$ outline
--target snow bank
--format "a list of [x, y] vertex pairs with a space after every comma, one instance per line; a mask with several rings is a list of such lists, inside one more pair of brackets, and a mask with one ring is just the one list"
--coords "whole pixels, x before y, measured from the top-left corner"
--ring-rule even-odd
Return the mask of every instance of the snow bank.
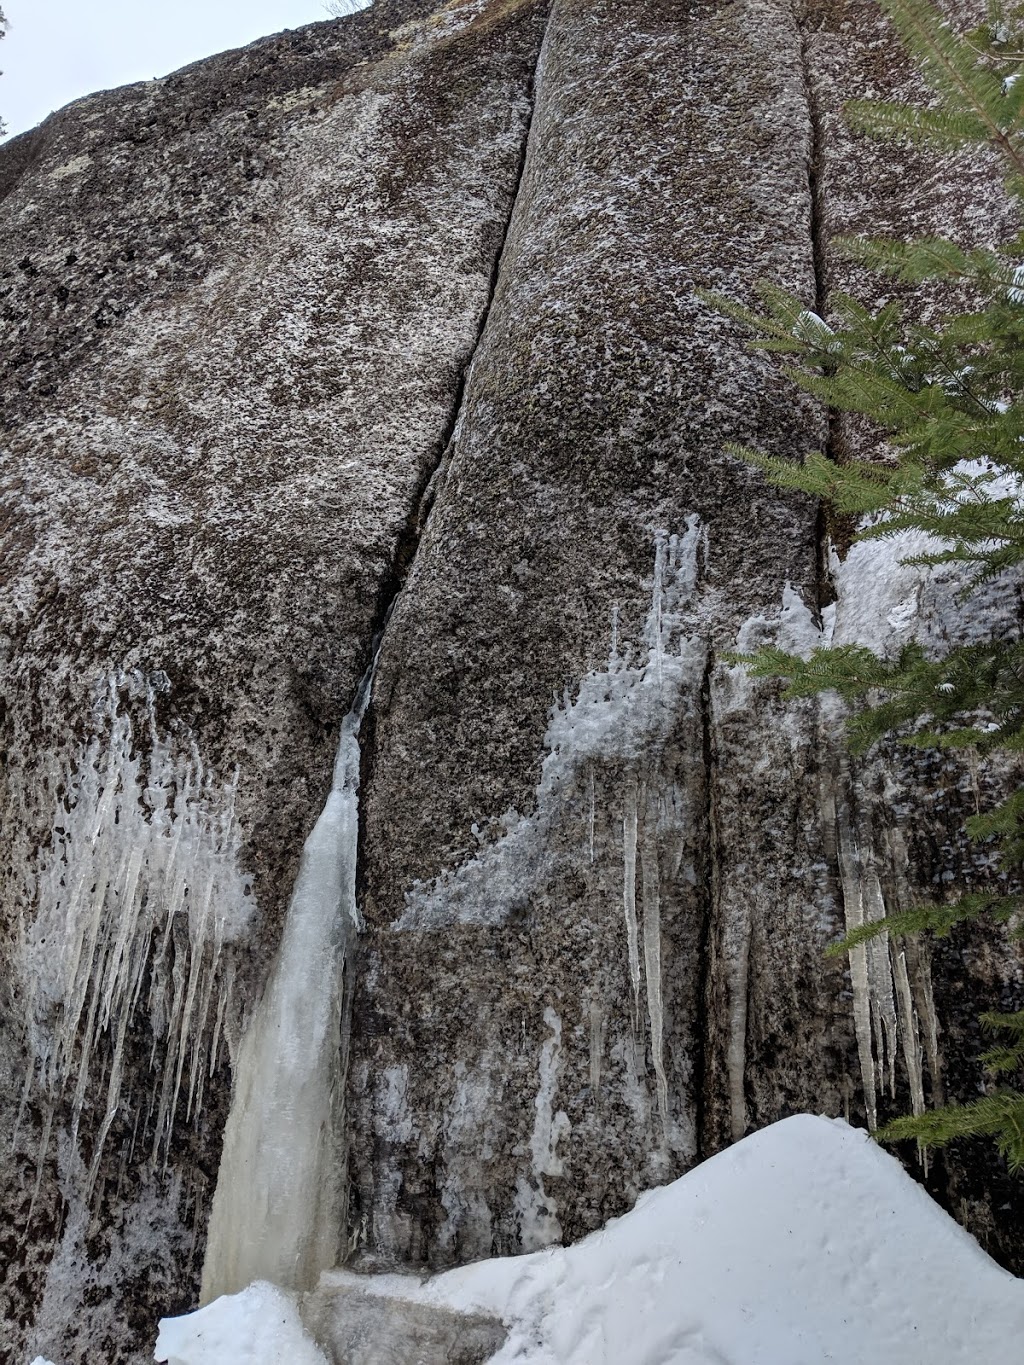
[[326, 1359], [303, 1329], [294, 1300], [280, 1289], [264, 1282], [257, 1282], [237, 1295], [221, 1297], [197, 1312], [183, 1317], [162, 1319], [153, 1358], [168, 1365], [327, 1365]]
[[1002, 1270], [863, 1132], [838, 1121], [799, 1115], [747, 1138], [670, 1185], [643, 1195], [632, 1212], [575, 1246], [471, 1265], [407, 1291], [425, 1301], [501, 1316], [511, 1333], [492, 1365], [820, 1365], [860, 1365], [871, 1360], [913, 1365], [960, 1365], [1013, 1356], [1024, 1333], [1024, 1284]]
[[[643, 1195], [632, 1212], [574, 1247], [476, 1263], [425, 1282], [399, 1275], [360, 1278], [367, 1292], [502, 1318], [510, 1335], [491, 1365], [817, 1365], [899, 1361], [901, 1365], [961, 1365], [1014, 1356], [1024, 1332], [1024, 1283], [1004, 1272], [863, 1132], [838, 1121], [799, 1115], [749, 1137], [672, 1184]], [[309, 1365], [324, 1359], [301, 1335], [292, 1302], [268, 1286], [259, 1285], [188, 1318], [162, 1323], [156, 1359], [176, 1365], [261, 1365], [274, 1359]], [[315, 1297], [322, 1302], [353, 1276], [335, 1271], [324, 1276]]]

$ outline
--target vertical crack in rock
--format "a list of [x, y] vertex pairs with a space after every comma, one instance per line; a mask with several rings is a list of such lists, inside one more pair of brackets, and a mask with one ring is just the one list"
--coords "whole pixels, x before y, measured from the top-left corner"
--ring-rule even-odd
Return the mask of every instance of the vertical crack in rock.
[[306, 841], [279, 948], [265, 991], [240, 1047], [203, 1272], [203, 1302], [265, 1277], [287, 1288], [311, 1289], [320, 1273], [342, 1259], [341, 1237], [347, 1224], [347, 1145], [345, 1098], [351, 1007], [352, 946], [363, 924], [358, 906], [363, 879], [364, 820], [358, 791], [373, 768], [372, 688], [387, 626], [422, 542], [438, 478], [458, 425], [469, 373], [489, 317], [525, 168], [534, 108], [536, 68], [527, 90], [530, 106], [510, 202], [475, 339], [459, 379], [435, 463], [422, 481], [381, 589], [369, 658], [351, 708], [343, 721], [331, 790], [322, 813]]
[[[507, 214], [492, 264], [485, 303], [481, 313], [476, 335], [457, 382], [447, 420], [438, 444], [438, 456], [421, 481], [405, 525], [398, 539], [392, 563], [382, 585], [370, 652], [372, 656], [382, 648], [386, 627], [413, 566], [433, 507], [445, 477], [463, 409], [469, 376], [488, 324], [498, 285], [512, 223], [519, 200], [526, 167], [536, 105], [537, 80], [547, 36], [546, 27], [537, 63], [526, 90], [529, 108]], [[373, 770], [376, 741], [375, 715], [371, 697], [364, 722], [361, 747], [361, 781], [365, 792]], [[357, 895], [361, 898], [365, 888], [365, 803], [360, 803], [357, 863]]]
[[810, 208], [810, 233], [815, 292], [815, 311], [823, 318], [828, 305], [828, 264], [824, 204], [824, 135], [821, 108], [811, 71], [809, 52], [810, 39], [806, 35], [801, 38], [800, 62], [809, 121], [810, 141], [808, 152], [808, 184]]
[[[825, 321], [829, 304], [829, 282], [825, 170], [825, 135], [823, 114], [811, 67], [810, 50], [811, 39], [806, 34], [801, 37], [800, 62], [810, 133], [807, 168], [808, 177], [810, 242], [814, 281], [814, 312]], [[829, 566], [830, 515], [822, 502], [818, 505], [815, 529], [816, 564], [816, 593], [818, 614], [836, 599]], [[834, 461], [842, 462], [842, 437], [841, 414], [830, 406], [826, 411], [826, 431], [825, 454]]]

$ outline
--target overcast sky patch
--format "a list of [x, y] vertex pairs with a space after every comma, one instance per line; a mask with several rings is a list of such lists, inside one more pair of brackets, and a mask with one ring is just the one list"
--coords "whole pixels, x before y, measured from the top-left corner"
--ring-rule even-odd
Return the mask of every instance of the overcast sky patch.
[[[176, 0], [172, 5], [158, 0], [12, 0], [2, 0], [10, 26], [8, 37], [0, 45], [0, 112], [12, 135], [30, 128], [70, 101], [93, 92], [165, 75], [197, 59], [246, 44], [263, 36], [328, 18], [327, 0]], [[346, 0], [354, 7], [362, 7], [361, 0]]]

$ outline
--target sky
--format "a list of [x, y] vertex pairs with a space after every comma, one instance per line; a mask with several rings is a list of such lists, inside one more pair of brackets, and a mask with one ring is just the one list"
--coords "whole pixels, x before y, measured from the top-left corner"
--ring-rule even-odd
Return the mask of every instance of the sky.
[[[243, 45], [265, 35], [328, 18], [327, 0], [1, 0], [9, 23], [9, 34], [0, 44], [0, 112], [11, 135], [35, 126], [52, 111], [91, 92], [164, 75], [202, 57]], [[359, 0], [353, 0], [352, 8], [362, 7]]]

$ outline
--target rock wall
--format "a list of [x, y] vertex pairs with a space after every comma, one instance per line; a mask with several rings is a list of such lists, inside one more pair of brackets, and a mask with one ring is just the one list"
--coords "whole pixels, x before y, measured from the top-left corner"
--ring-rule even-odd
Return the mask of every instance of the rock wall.
[[[574, 1239], [737, 1136], [795, 1111], [868, 1116], [977, 1087], [974, 992], [1009, 1007], [1021, 993], [1021, 965], [993, 942], [825, 962], [822, 950], [846, 924], [927, 891], [943, 871], [981, 877], [958, 831], [975, 778], [930, 756], [850, 765], [832, 708], [783, 703], [774, 684], [751, 684], [727, 653], [768, 639], [806, 649], [826, 631], [862, 639], [865, 584], [885, 583], [890, 648], [918, 627], [937, 640], [956, 630], [953, 581], [908, 580], [896, 566], [830, 561], [818, 508], [778, 492], [721, 447], [733, 439], [790, 455], [866, 436], [831, 422], [701, 298], [700, 288], [746, 297], [759, 276], [793, 289], [824, 313], [830, 289], [873, 287], [830, 248], [835, 232], [935, 227], [984, 239], [1010, 235], [992, 168], [874, 149], [846, 133], [837, 110], [849, 94], [915, 89], [877, 10], [864, 2], [798, 9], [783, 0], [682, 4], [677, 0], [378, 0], [360, 15], [273, 38], [152, 83], [79, 102], [0, 150], [3, 480], [0, 723], [2, 1070], [4, 1224], [1, 1359], [145, 1359], [155, 1316], [193, 1303], [238, 1040], [266, 982], [302, 843], [326, 797], [339, 725], [386, 618], [373, 697], [364, 725], [359, 890], [366, 929], [352, 967], [349, 1247], [356, 1264], [447, 1263]], [[1021, 1197], [992, 1159], [932, 1169], [930, 1183], [1007, 1264], [1021, 1269]]]
[[269, 967], [303, 839], [327, 795], [339, 724], [367, 661], [421, 493], [447, 441], [518, 182], [542, 17], [539, 6], [398, 3], [266, 41], [159, 81], [79, 102], [3, 150], [4, 501], [0, 816], [8, 849], [2, 867], [4, 1297], [5, 1349], [92, 1361], [148, 1342], [157, 1313], [193, 1302], [231, 1082], [228, 1057]]
[[[786, 580], [815, 591], [815, 508], [767, 496], [747, 467], [720, 455], [723, 438], [763, 440], [777, 451], [803, 450], [820, 437], [817, 420], [694, 292], [698, 286], [739, 289], [764, 272], [797, 289], [813, 288], [807, 159], [811, 142], [795, 24], [787, 7], [757, 4], [681, 12], [675, 4], [557, 4], [546, 34], [524, 175], [495, 297], [425, 536], [386, 638], [374, 700], [375, 734], [365, 785], [366, 956], [357, 984], [351, 1073], [358, 1135], [354, 1171], [371, 1249], [414, 1258], [461, 1259], [577, 1236], [701, 1154], [705, 1097], [704, 1001], [711, 880], [708, 697], [716, 647], [728, 646], [749, 614], [779, 600]], [[723, 840], [761, 839], [756, 818], [721, 826]]]
[[[856, 5], [794, 11], [789, 5], [583, 5], [564, 0], [547, 26], [525, 172], [490, 314], [414, 570], [387, 632], [375, 696], [363, 860], [367, 932], [352, 1032], [354, 1243], [376, 1258], [445, 1263], [578, 1237], [628, 1206], [638, 1192], [756, 1127], [801, 1109], [846, 1114], [861, 1122], [978, 1088], [976, 1002], [1017, 999], [1022, 963], [995, 944], [931, 954], [881, 943], [840, 966], [822, 954], [843, 928], [982, 876], [960, 831], [978, 793], [974, 774], [931, 756], [914, 764], [892, 751], [857, 765], [845, 754], [835, 707], [783, 704], [774, 688], [754, 685], [723, 654], [769, 641], [804, 650], [831, 636], [894, 650], [915, 631], [936, 645], [965, 628], [954, 605], [958, 579], [903, 573], [896, 558], [833, 560], [815, 507], [777, 494], [721, 449], [729, 439], [796, 456], [810, 447], [865, 444], [872, 434], [825, 421], [700, 300], [700, 287], [746, 296], [758, 276], [785, 285], [827, 314], [830, 290], [864, 285], [830, 245], [838, 232], [940, 228], [983, 241], [1010, 235], [1007, 207], [984, 157], [942, 162], [853, 140], [839, 109], [849, 94], [923, 95], [876, 8]], [[930, 1170], [931, 1184], [1010, 1265], [1023, 1251], [1010, 1214], [1022, 1197], [986, 1152]], [[893, 628], [865, 635], [872, 605]], [[1013, 591], [980, 615], [1018, 611]]]

